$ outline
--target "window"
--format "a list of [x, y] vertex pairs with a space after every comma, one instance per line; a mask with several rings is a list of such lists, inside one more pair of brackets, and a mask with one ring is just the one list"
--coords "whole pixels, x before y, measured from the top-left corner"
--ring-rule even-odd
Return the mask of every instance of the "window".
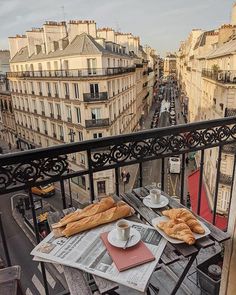
[[72, 182], [76, 184], [81, 187], [81, 188], [86, 189], [86, 181], [85, 176], [79, 176], [77, 177], [71, 178]]
[[39, 96], [40, 95], [42, 95], [42, 83], [40, 82], [37, 83], [38, 89]]
[[76, 107], [75, 110], [76, 110], [77, 122], [80, 123], [81, 123], [81, 113], [80, 108]]
[[55, 124], [51, 123], [51, 128], [52, 136], [55, 137], [56, 137], [56, 128]]
[[80, 163], [84, 165], [85, 165], [85, 158], [84, 154], [80, 154]]
[[108, 58], [108, 67], [110, 67], [110, 58]]
[[42, 115], [45, 115], [45, 109], [44, 102], [42, 101], [40, 101], [41, 109]]
[[99, 97], [99, 85], [97, 84], [90, 84], [90, 90], [91, 98], [95, 98]]
[[64, 90], [65, 98], [69, 98], [69, 84], [68, 83], [64, 83]]
[[53, 103], [49, 103], [50, 116], [53, 117], [54, 116], [54, 112]]
[[49, 82], [47, 82], [46, 85], [49, 97], [50, 95], [51, 97], [51, 86]]
[[60, 104], [56, 104], [57, 115], [58, 119], [61, 119], [61, 109]]
[[80, 130], [78, 133], [78, 137], [79, 141], [83, 141], [83, 134]]
[[60, 124], [59, 127], [58, 125], [59, 129], [60, 140], [64, 140], [64, 133], [63, 128]]
[[90, 75], [96, 74], [96, 69], [97, 65], [96, 58], [89, 58], [88, 60], [87, 58], [88, 73]]
[[43, 129], [46, 135], [47, 133], [47, 124], [46, 120], [44, 120], [42, 121], [43, 125]]
[[30, 87], [32, 95], [34, 92], [34, 87], [33, 82], [30, 82]]
[[74, 98], [79, 98], [79, 88], [77, 83], [73, 83], [74, 91]]
[[58, 89], [58, 84], [56, 83], [54, 83], [54, 93], [55, 97], [58, 97], [58, 92], [59, 94]]
[[93, 137], [94, 139], [99, 138], [103, 137], [102, 136], [102, 133], [93, 133]]
[[100, 110], [102, 109], [98, 108], [95, 108], [91, 109], [91, 115], [92, 119], [96, 119], [94, 120], [99, 119], [101, 118]]
[[71, 107], [70, 106], [66, 106], [67, 114], [67, 118], [68, 122], [72, 122], [72, 118]]
[[34, 100], [32, 100], [33, 106], [33, 111], [36, 112], [37, 112], [36, 101]]
[[106, 186], [105, 181], [98, 181], [97, 184], [97, 189], [98, 195], [105, 194], [106, 194]]

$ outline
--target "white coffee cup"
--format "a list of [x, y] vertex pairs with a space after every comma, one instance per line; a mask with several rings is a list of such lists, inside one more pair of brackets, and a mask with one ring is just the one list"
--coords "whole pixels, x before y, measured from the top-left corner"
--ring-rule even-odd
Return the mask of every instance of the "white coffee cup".
[[161, 191], [160, 189], [151, 189], [150, 192], [150, 197], [151, 201], [153, 204], [157, 204], [160, 203]]
[[119, 240], [125, 241], [129, 239], [130, 233], [130, 225], [128, 221], [123, 219], [121, 220], [119, 220], [116, 224], [117, 236]]

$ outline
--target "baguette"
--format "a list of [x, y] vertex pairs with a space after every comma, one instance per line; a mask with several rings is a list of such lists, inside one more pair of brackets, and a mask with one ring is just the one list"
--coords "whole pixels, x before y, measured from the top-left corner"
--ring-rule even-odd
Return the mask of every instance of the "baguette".
[[79, 211], [76, 211], [64, 216], [59, 222], [52, 225], [53, 230], [54, 229], [58, 228], [63, 227], [72, 222], [74, 222], [83, 219], [83, 218], [91, 216], [101, 212], [103, 212], [115, 206], [115, 202], [112, 197], [105, 197], [107, 198], [103, 198], [100, 202], [93, 204], [90, 205]]
[[129, 205], [125, 204], [120, 204], [115, 207], [111, 208], [106, 211], [96, 214], [92, 216], [86, 217], [78, 221], [67, 224], [66, 228], [62, 231], [62, 234], [67, 237], [68, 237], [86, 230], [91, 229], [100, 225], [112, 222], [113, 221], [129, 216], [133, 214], [133, 210], [132, 209]]

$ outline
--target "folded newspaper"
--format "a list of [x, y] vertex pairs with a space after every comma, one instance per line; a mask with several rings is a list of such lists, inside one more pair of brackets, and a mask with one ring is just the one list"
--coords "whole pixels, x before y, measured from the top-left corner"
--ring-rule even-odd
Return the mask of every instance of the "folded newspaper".
[[146, 290], [147, 285], [163, 251], [167, 242], [153, 227], [143, 224], [130, 221], [132, 227], [139, 231], [141, 235], [141, 239], [154, 255], [156, 260], [133, 268], [122, 272], [119, 272], [109, 255], [100, 237], [100, 234], [114, 229], [116, 223], [111, 223], [73, 236], [69, 238], [61, 237], [56, 239], [52, 232], [39, 244], [32, 250], [31, 255], [35, 256], [34, 260], [51, 262], [77, 268], [87, 272], [115, 282], [137, 290], [143, 292]]

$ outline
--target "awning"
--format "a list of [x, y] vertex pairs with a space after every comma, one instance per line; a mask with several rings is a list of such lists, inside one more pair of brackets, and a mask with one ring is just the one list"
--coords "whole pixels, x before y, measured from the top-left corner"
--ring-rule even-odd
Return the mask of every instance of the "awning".
[[[196, 214], [197, 212], [198, 193], [199, 181], [200, 173], [199, 169], [188, 176], [188, 190], [190, 194], [191, 205], [192, 209]], [[207, 220], [208, 222], [212, 223], [213, 218], [213, 214], [211, 210], [211, 208], [208, 201], [206, 190], [204, 183], [202, 185], [201, 197], [201, 201], [200, 216]], [[218, 214], [216, 216], [216, 223], [215, 225], [220, 229], [225, 230], [227, 227], [227, 218]]]

